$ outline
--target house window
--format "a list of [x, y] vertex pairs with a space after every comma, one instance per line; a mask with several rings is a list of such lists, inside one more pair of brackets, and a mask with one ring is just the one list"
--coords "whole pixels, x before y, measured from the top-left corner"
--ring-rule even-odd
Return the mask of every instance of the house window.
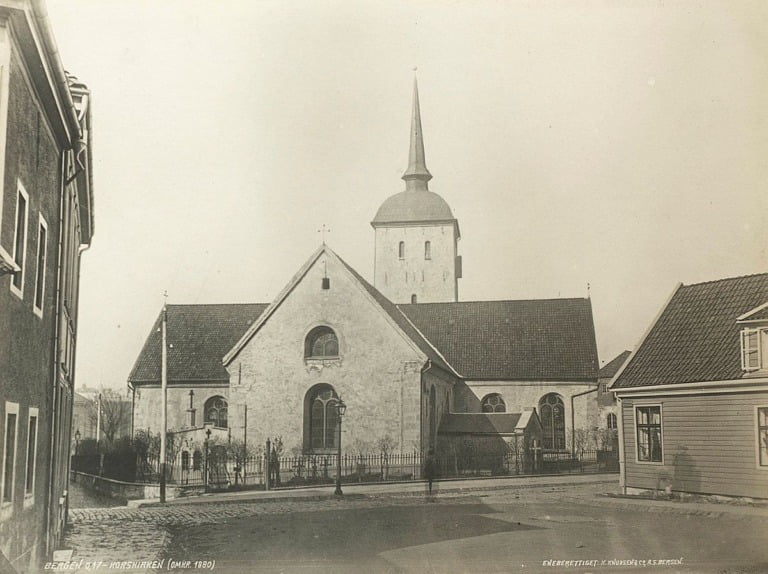
[[47, 255], [47, 223], [41, 215], [40, 218], [38, 236], [36, 276], [35, 289], [34, 308], [36, 313], [42, 318], [45, 286]]
[[430, 260], [431, 258], [431, 242], [429, 241], [425, 241], [424, 254], [424, 259], [426, 260]]
[[411, 297], [411, 304], [416, 304], [417, 302], [417, 296], [416, 294], [412, 294]]
[[613, 430], [617, 429], [617, 415], [613, 413], [609, 413], [607, 416], [607, 428]]
[[766, 369], [766, 362], [765, 358], [768, 353], [768, 328], [743, 329], [741, 332], [741, 355], [742, 369], [748, 372]]
[[481, 402], [481, 410], [485, 413], [502, 413], [506, 412], [506, 406], [500, 394], [494, 393], [485, 396]]
[[38, 410], [35, 408], [30, 408], [28, 425], [27, 446], [26, 476], [25, 487], [25, 497], [30, 497], [34, 495], [34, 485], [36, 465], [37, 426], [38, 416]]
[[338, 413], [337, 409], [338, 395], [330, 385], [322, 384], [312, 388], [307, 396], [309, 411], [309, 441], [310, 449], [314, 451], [324, 451], [337, 448], [338, 420]]
[[228, 406], [227, 400], [220, 396], [215, 396], [207, 400], [204, 406], [204, 422], [207, 423], [213, 424], [214, 427], [227, 428]]
[[399, 259], [404, 259], [405, 257], [405, 245], [403, 241], [400, 241], [398, 247], [398, 255]]
[[21, 183], [19, 183], [17, 197], [15, 226], [13, 250], [14, 261], [19, 268], [18, 272], [14, 274], [11, 283], [11, 290], [20, 297], [23, 297], [23, 291], [25, 272], [25, 263], [27, 232], [28, 208], [28, 196]]
[[758, 459], [758, 466], [768, 468], [768, 407], [758, 407], [757, 409]]
[[313, 329], [307, 336], [305, 340], [305, 358], [334, 358], [339, 356], [339, 348], [337, 336], [333, 330], [326, 326], [321, 326]]
[[644, 407], [636, 407], [635, 413], [636, 421], [637, 447], [637, 460], [640, 462], [662, 462], [662, 441], [661, 410], [661, 406], [646, 406]]
[[539, 410], [543, 431], [542, 441], [544, 449], [553, 450], [565, 450], [565, 427], [564, 404], [560, 395], [553, 393], [543, 396], [539, 403]]
[[3, 445], [3, 456], [2, 489], [0, 492], [0, 504], [10, 503], [13, 499], [16, 456], [17, 432], [18, 404], [6, 402], [5, 431]]
[[608, 384], [606, 383], [601, 383], [600, 388], [600, 393], [603, 394], [607, 393], [608, 391]]

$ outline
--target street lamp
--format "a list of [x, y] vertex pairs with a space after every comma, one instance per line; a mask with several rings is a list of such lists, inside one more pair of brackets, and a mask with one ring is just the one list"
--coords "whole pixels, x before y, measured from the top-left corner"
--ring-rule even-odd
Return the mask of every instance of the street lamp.
[[341, 487], [341, 434], [342, 418], [345, 414], [346, 410], [346, 405], [339, 396], [335, 406], [338, 416], [338, 439], [337, 444], [338, 448], [337, 455], [337, 463], [336, 486], [334, 494], [339, 496], [343, 494]]

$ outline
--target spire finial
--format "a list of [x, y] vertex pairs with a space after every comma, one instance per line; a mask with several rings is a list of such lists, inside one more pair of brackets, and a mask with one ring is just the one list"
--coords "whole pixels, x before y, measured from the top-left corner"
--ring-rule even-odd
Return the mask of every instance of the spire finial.
[[413, 101], [410, 141], [409, 160], [408, 168], [402, 177], [406, 182], [406, 189], [411, 190], [428, 190], [428, 182], [432, 177], [426, 166], [424, 146], [420, 114], [418, 87], [416, 75], [417, 68], [414, 66], [414, 78]]

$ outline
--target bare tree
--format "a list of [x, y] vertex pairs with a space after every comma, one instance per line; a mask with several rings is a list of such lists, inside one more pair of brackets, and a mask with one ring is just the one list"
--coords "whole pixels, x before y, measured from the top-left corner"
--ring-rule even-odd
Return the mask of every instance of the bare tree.
[[[91, 420], [95, 427], [99, 423], [102, 435], [106, 440], [108, 444], [112, 444], [116, 438], [118, 438], [123, 434], [127, 434], [127, 430], [130, 422], [131, 410], [130, 402], [122, 397], [119, 393], [113, 390], [102, 388], [99, 394], [94, 397], [95, 408], [89, 413]], [[101, 412], [99, 417], [99, 408]]]

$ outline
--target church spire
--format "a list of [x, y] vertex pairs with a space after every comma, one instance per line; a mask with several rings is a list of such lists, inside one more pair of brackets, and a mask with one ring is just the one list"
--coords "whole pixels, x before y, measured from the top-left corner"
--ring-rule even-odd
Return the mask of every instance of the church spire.
[[428, 182], [432, 177], [426, 166], [420, 112], [418, 89], [416, 77], [414, 77], [413, 106], [410, 141], [409, 162], [408, 167], [402, 178], [406, 183], [406, 190], [428, 190]]

